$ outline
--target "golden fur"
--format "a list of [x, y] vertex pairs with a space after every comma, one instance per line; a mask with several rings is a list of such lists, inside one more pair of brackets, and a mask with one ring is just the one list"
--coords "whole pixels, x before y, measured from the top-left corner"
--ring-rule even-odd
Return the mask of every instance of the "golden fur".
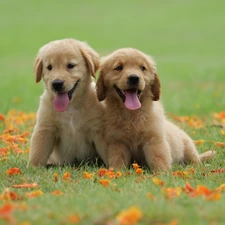
[[[102, 59], [100, 66], [100, 75], [96, 86], [98, 99], [105, 102], [104, 127], [105, 140], [107, 144], [107, 161], [104, 162], [110, 167], [119, 168], [124, 166], [128, 167], [134, 161], [141, 165], [146, 165], [154, 171], [165, 171], [170, 170], [172, 162], [189, 162], [198, 163], [205, 159], [210, 159], [215, 153], [211, 151], [199, 155], [191, 139], [187, 134], [165, 118], [163, 107], [159, 101], [160, 93], [160, 82], [157, 73], [155, 63], [151, 57], [135, 49], [129, 48], [124, 48], [116, 51]], [[130, 86], [128, 80], [130, 76], [135, 76], [139, 78], [139, 83], [133, 89], [141, 91], [139, 98], [142, 107], [135, 110], [131, 110], [125, 107], [125, 104], [116, 89], [124, 91], [129, 90]]]
[[[95, 92], [95, 84], [92, 77], [95, 73], [99, 66], [99, 55], [85, 43], [72, 39], [64, 39], [51, 42], [45, 45], [40, 49], [36, 58], [34, 67], [36, 76], [36, 82], [39, 82], [43, 77], [44, 83], [44, 92], [41, 97], [40, 104], [37, 115], [37, 120], [31, 140], [31, 148], [29, 156], [29, 163], [34, 166], [41, 165], [45, 166], [47, 163], [60, 165], [66, 163], [84, 162], [93, 161], [97, 157], [96, 146], [99, 155], [101, 155], [102, 141], [100, 133], [101, 129], [101, 125], [102, 107], [97, 98]], [[77, 84], [67, 107], [61, 112], [56, 111], [53, 105], [54, 98], [62, 93], [69, 93], [76, 83]], [[53, 82], [56, 80], [63, 81], [63, 90], [57, 94], [53, 87]]]

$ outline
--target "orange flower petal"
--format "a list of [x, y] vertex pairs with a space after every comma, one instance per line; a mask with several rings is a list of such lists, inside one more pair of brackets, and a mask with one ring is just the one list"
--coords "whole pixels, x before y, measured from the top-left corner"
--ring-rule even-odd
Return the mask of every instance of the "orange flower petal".
[[166, 199], [174, 198], [180, 196], [181, 192], [181, 188], [180, 187], [177, 187], [173, 188], [162, 188], [162, 192], [164, 195]]
[[5, 148], [0, 148], [0, 156], [4, 156], [8, 154], [9, 152], [8, 153], [9, 148], [7, 147], [3, 147]]
[[54, 173], [54, 182], [57, 182], [58, 180], [58, 174], [56, 173]]
[[80, 221], [80, 216], [76, 214], [74, 215], [73, 215], [68, 218], [68, 222], [71, 223], [79, 223]]
[[53, 195], [62, 195], [64, 193], [58, 190], [55, 190], [50, 193]]
[[110, 181], [106, 179], [100, 179], [99, 182], [102, 186], [107, 187], [109, 185]]
[[100, 168], [98, 171], [98, 176], [101, 177], [105, 175], [110, 171], [104, 168]]
[[221, 184], [216, 190], [221, 192], [225, 192], [225, 184]]
[[169, 222], [168, 225], [178, 225], [179, 224], [177, 220], [173, 220]]
[[196, 195], [203, 195], [208, 196], [212, 194], [212, 191], [207, 188], [206, 186], [202, 185], [198, 185], [196, 189]]
[[85, 175], [83, 177], [86, 179], [91, 179], [93, 176], [93, 174], [86, 172], [82, 173]]
[[5, 172], [7, 173], [7, 174], [11, 176], [11, 175], [22, 174], [21, 170], [18, 168], [11, 168]]
[[7, 187], [4, 192], [0, 195], [0, 199], [3, 200], [11, 200], [13, 201], [17, 200], [21, 200], [23, 198], [16, 193], [12, 191], [10, 191]]
[[71, 176], [72, 175], [68, 172], [67, 172], [63, 174], [63, 178], [64, 180], [68, 180]]
[[196, 190], [191, 186], [189, 182], [186, 182], [185, 188], [183, 190], [188, 193], [193, 192]]
[[157, 186], [164, 186], [164, 181], [163, 181], [156, 177], [153, 177], [152, 180]]
[[216, 145], [220, 147], [225, 148], [225, 143], [221, 142], [216, 142]]
[[141, 167], [136, 163], [133, 163], [132, 165], [135, 170]]
[[141, 210], [137, 207], [135, 206], [133, 206], [129, 208], [120, 212], [117, 216], [116, 218], [120, 225], [134, 225], [138, 222], [140, 221], [143, 216], [143, 214]]
[[14, 207], [13, 206], [12, 204], [6, 203], [0, 208], [0, 218], [7, 220], [10, 220], [12, 218], [12, 214], [11, 216]]
[[5, 119], [4, 115], [2, 114], [0, 114], [0, 121], [4, 121]]
[[25, 183], [23, 184], [16, 184], [11, 186], [14, 188], [38, 188], [39, 187], [37, 183], [28, 183], [30, 184]]
[[214, 169], [216, 170], [212, 170], [211, 173], [218, 174], [225, 173], [225, 169]]
[[198, 146], [202, 145], [204, 142], [204, 140], [197, 140], [193, 142], [196, 144], [194, 145]]
[[43, 195], [43, 192], [40, 190], [36, 190], [38, 191], [34, 191], [27, 193], [26, 192], [26, 196], [29, 198], [32, 198], [37, 197]]
[[216, 192], [213, 193], [206, 197], [207, 200], [210, 201], [217, 201], [221, 199], [221, 194]]
[[143, 170], [141, 168], [137, 168], [139, 169], [136, 169], [136, 173], [139, 175], [143, 174]]
[[116, 171], [116, 177], [121, 177], [122, 175], [122, 173], [118, 171], [117, 173]]
[[156, 197], [151, 193], [149, 191], [146, 195], [147, 198], [151, 200], [156, 200]]

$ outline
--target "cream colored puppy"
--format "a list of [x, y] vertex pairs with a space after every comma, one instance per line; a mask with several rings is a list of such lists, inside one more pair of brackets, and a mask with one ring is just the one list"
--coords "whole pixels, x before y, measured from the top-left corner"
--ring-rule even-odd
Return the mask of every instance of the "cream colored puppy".
[[36, 76], [36, 82], [39, 82], [43, 77], [44, 83], [44, 92], [41, 97], [40, 104], [37, 115], [37, 120], [31, 140], [31, 148], [29, 156], [29, 163], [34, 166], [40, 165], [45, 166], [47, 163], [61, 165], [65, 163], [71, 164], [76, 163], [94, 161], [98, 154], [101, 156], [102, 152], [101, 125], [102, 107], [97, 98], [95, 92], [95, 84], [92, 78], [99, 66], [99, 55], [90, 47], [86, 43], [71, 39], [64, 39], [51, 42], [43, 46], [38, 52], [34, 67]]
[[187, 134], [165, 118], [163, 107], [159, 101], [160, 95], [160, 82], [157, 73], [155, 63], [151, 57], [135, 49], [128, 48], [118, 50], [103, 58], [100, 67], [100, 76], [97, 82], [97, 96], [100, 101], [105, 100], [106, 109], [104, 117], [104, 121], [105, 129], [104, 133], [107, 144], [107, 159], [106, 164], [110, 167], [119, 168], [125, 166], [127, 167], [134, 161], [141, 165], [146, 165], [154, 171], [160, 170], [165, 171], [170, 170], [172, 162], [189, 162], [198, 163], [202, 160], [212, 158], [215, 152], [209, 151], [200, 155], [197, 151], [191, 139]]

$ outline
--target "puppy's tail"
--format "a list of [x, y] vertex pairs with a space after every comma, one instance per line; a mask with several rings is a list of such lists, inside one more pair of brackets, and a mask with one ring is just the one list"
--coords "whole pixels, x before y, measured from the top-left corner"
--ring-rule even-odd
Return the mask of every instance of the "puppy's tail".
[[216, 151], [212, 150], [210, 150], [205, 152], [201, 154], [200, 155], [200, 160], [201, 162], [210, 160], [211, 159], [216, 155]]

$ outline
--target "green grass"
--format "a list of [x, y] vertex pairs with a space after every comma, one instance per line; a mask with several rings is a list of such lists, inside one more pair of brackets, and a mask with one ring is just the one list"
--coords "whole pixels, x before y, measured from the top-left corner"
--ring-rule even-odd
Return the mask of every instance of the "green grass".
[[[210, 163], [199, 166], [194, 166], [196, 173], [187, 179], [176, 178], [169, 173], [158, 175], [164, 181], [166, 187], [184, 186], [187, 180], [195, 187], [201, 183], [209, 188], [214, 189], [224, 182], [224, 174], [203, 176], [218, 168], [224, 168], [224, 149], [216, 146], [215, 142], [225, 142], [225, 137], [220, 134], [220, 128], [211, 126], [213, 122], [212, 113], [224, 111], [225, 103], [224, 93], [225, 87], [224, 65], [225, 53], [225, 32], [224, 28], [225, 14], [225, 2], [221, 0], [212, 1], [206, 0], [174, 1], [127, 1], [105, 1], [101, 0], [91, 1], [42, 1], [34, 2], [26, 0], [18, 1], [1, 1], [0, 14], [1, 33], [0, 40], [0, 88], [1, 92], [0, 103], [0, 113], [7, 115], [8, 111], [12, 109], [28, 112], [36, 112], [39, 104], [39, 97], [43, 90], [43, 84], [35, 84], [32, 64], [38, 50], [41, 46], [52, 40], [70, 37], [86, 41], [103, 56], [121, 47], [132, 47], [137, 48], [154, 57], [157, 63], [159, 76], [162, 84], [162, 101], [166, 111], [171, 115], [197, 115], [203, 122], [203, 128], [197, 129], [185, 125], [181, 125], [191, 136], [195, 141], [200, 139], [207, 140], [198, 148], [201, 153], [207, 149], [216, 149], [219, 153]], [[161, 192], [161, 187], [157, 187], [152, 181], [152, 174], [145, 169], [145, 175], [151, 176], [137, 183], [138, 175], [134, 175], [111, 180], [117, 188], [103, 188], [98, 182], [98, 176], [91, 180], [83, 179], [83, 171], [96, 172], [98, 168], [94, 167], [80, 167], [76, 170], [70, 167], [45, 169], [41, 168], [36, 169], [26, 168], [28, 154], [11, 154], [6, 161], [0, 161], [0, 193], [14, 184], [25, 182], [37, 182], [44, 195], [29, 200], [24, 195], [32, 190], [16, 189], [10, 189], [23, 196], [23, 200], [16, 201], [20, 205], [26, 203], [28, 209], [21, 211], [16, 209], [13, 214], [18, 224], [26, 221], [32, 224], [68, 224], [68, 217], [74, 214], [79, 214], [81, 218], [80, 224], [106, 224], [107, 220], [114, 219], [120, 211], [132, 205], [138, 206], [144, 215], [139, 224], [155, 224], [160, 223], [167, 224], [175, 218], [181, 224], [224, 224], [224, 203], [225, 197], [223, 193], [219, 201], [208, 201], [203, 197], [191, 198], [184, 194], [176, 198], [167, 200]], [[11, 167], [17, 167], [21, 169], [22, 175], [9, 176], [4, 172]], [[62, 180], [62, 175], [68, 171], [72, 174], [72, 184]], [[65, 194], [61, 196], [52, 196], [50, 192], [57, 189], [61, 190]], [[157, 200], [153, 201], [146, 198], [148, 192], [154, 193]], [[23, 128], [19, 128], [19, 134], [23, 130], [32, 130], [32, 126], [25, 124]], [[174, 164], [173, 171], [179, 170], [183, 171], [187, 168]], [[53, 173], [59, 173], [59, 182], [53, 182]], [[30, 147], [28, 143], [20, 146], [24, 150]], [[0, 125], [0, 131], [4, 131], [5, 127], [3, 121]], [[6, 145], [0, 138], [0, 148]], [[0, 197], [0, 207], [5, 203]], [[0, 224], [6, 223], [0, 216]], [[130, 172], [135, 173], [131, 168]]]

